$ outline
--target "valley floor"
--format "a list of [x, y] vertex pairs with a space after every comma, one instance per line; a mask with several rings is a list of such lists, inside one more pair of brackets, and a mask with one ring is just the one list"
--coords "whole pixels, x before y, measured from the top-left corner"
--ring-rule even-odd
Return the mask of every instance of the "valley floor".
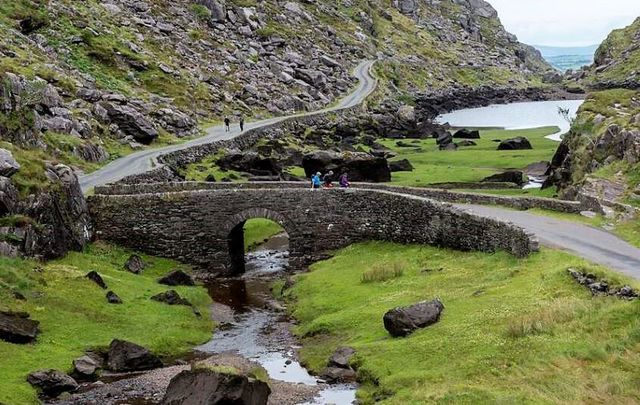
[[[637, 288], [637, 283], [559, 251], [545, 249], [522, 261], [505, 254], [464, 253], [430, 247], [405, 246], [383, 243], [364, 243], [347, 248], [331, 259], [312, 266], [310, 273], [300, 275], [288, 296], [295, 308], [293, 314], [300, 322], [297, 331], [305, 345], [301, 356], [313, 369], [321, 370], [336, 347], [348, 345], [356, 348], [359, 377], [364, 382], [358, 396], [366, 404], [381, 400], [390, 404], [447, 403], [562, 403], [573, 402], [632, 403], [640, 400], [640, 387], [636, 371], [640, 363], [640, 302], [592, 296], [585, 288], [575, 283], [567, 272], [567, 267], [577, 267], [604, 277], [612, 284], [629, 284]], [[405, 338], [391, 338], [383, 327], [382, 316], [388, 309], [435, 298], [443, 300], [445, 310], [440, 322]], [[362, 283], [363, 272], [381, 268], [402, 268], [402, 276], [387, 281]]]

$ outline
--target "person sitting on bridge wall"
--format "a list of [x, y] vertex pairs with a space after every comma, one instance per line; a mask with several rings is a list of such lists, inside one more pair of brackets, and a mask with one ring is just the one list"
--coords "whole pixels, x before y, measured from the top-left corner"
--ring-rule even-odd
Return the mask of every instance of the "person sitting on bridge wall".
[[322, 173], [318, 172], [316, 174], [312, 176], [311, 181], [311, 188], [312, 190], [319, 189], [321, 185], [321, 174]]
[[348, 174], [345, 172], [343, 173], [342, 173], [339, 179], [339, 184], [341, 188], [348, 188], [350, 185], [348, 178]]
[[326, 173], [323, 177], [323, 184], [324, 188], [333, 188], [333, 180], [334, 172], [330, 170], [330, 171]]

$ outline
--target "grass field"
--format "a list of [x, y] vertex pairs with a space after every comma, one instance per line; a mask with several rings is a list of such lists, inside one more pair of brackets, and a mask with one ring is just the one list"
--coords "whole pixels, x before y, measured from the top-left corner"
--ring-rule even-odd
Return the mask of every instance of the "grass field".
[[[149, 300], [151, 296], [170, 289], [157, 283], [157, 278], [180, 266], [169, 260], [143, 256], [150, 265], [141, 276], [124, 271], [123, 266], [131, 252], [103, 244], [94, 244], [84, 253], [70, 253], [66, 258], [44, 264], [26, 260], [0, 258], [0, 308], [30, 312], [32, 318], [41, 322], [41, 334], [34, 345], [15, 345], [0, 341], [0, 404], [38, 404], [36, 393], [24, 379], [29, 372], [44, 368], [55, 368], [70, 372], [72, 360], [89, 348], [107, 346], [113, 338], [125, 339], [148, 347], [157, 354], [168, 356], [182, 353], [210, 338], [212, 329], [209, 313], [210, 300], [205, 289], [197, 287], [177, 287], [178, 292], [192, 302], [203, 315], [199, 318], [187, 306], [170, 306]], [[83, 276], [93, 269], [101, 274], [108, 286], [122, 298], [124, 305], [113, 305], [106, 303], [105, 292]], [[12, 299], [11, 291], [19, 291], [27, 297], [26, 302]]]
[[[392, 160], [408, 159], [415, 168], [413, 172], [398, 172], [392, 174], [392, 183], [408, 186], [424, 186], [432, 183], [453, 182], [477, 182], [490, 175], [501, 172], [507, 169], [522, 169], [532, 163], [551, 160], [559, 144], [544, 137], [556, 132], [558, 127], [545, 127], [541, 128], [518, 130], [506, 130], [494, 129], [481, 131], [481, 140], [475, 140], [478, 146], [462, 147], [455, 151], [440, 151], [434, 139], [421, 140], [415, 143], [415, 147], [398, 147], [395, 140], [385, 140], [381, 142], [399, 155]], [[524, 135], [531, 143], [534, 149], [518, 151], [497, 151], [498, 143], [493, 141], [497, 139], [503, 140]], [[414, 144], [412, 140], [404, 140], [405, 143]]]
[[[617, 284], [629, 281], [560, 251], [545, 250], [522, 261], [507, 254], [464, 253], [429, 247], [405, 246], [383, 243], [364, 243], [347, 248], [329, 260], [315, 264], [309, 273], [298, 276], [297, 284], [287, 293], [299, 323], [297, 330], [303, 341], [302, 359], [316, 370], [320, 370], [337, 346], [348, 345], [356, 348], [359, 376], [364, 382], [358, 394], [363, 403], [405, 404], [560, 403], [637, 403], [640, 399], [640, 382], [637, 371], [640, 364], [640, 303], [601, 297], [595, 298], [571, 279], [566, 270], [570, 266], [583, 266]], [[441, 321], [406, 338], [391, 338], [383, 327], [382, 316], [390, 308], [439, 297], [446, 306]], [[363, 274], [380, 265], [405, 268], [401, 275], [384, 282], [363, 282]]]
[[246, 221], [244, 227], [244, 236], [245, 250], [248, 251], [254, 250], [256, 247], [265, 242], [271, 237], [284, 232], [284, 229], [277, 223], [271, 220], [263, 218], [254, 218]]

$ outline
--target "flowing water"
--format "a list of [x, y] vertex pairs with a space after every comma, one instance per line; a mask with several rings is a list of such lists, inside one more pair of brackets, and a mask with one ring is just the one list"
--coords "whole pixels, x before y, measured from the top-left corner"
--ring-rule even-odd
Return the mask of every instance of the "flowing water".
[[496, 104], [484, 107], [458, 110], [438, 117], [437, 122], [448, 123], [454, 127], [492, 127], [508, 129], [520, 129], [537, 128], [547, 126], [558, 126], [560, 130], [547, 138], [561, 142], [561, 136], [569, 131], [570, 125], [558, 112], [558, 108], [569, 109], [572, 119], [576, 116], [578, 109], [585, 100], [560, 100], [558, 101], [524, 102], [505, 104]]
[[[260, 248], [246, 255], [246, 272], [241, 278], [218, 280], [208, 286], [209, 293], [216, 304], [214, 310], [226, 309], [227, 314], [225, 319], [217, 319], [223, 325], [215, 333], [211, 341], [196, 348], [198, 352], [209, 354], [231, 353], [238, 354], [261, 365], [272, 379], [315, 386], [322, 384], [313, 376], [295, 359], [295, 340], [287, 333], [281, 334], [277, 339], [264, 337], [282, 315], [273, 305], [273, 300], [270, 288], [274, 279], [285, 271], [288, 263], [287, 238], [281, 235], [271, 240]], [[323, 385], [323, 388], [311, 404], [329, 404], [346, 405], [354, 402], [356, 389], [355, 385]]]

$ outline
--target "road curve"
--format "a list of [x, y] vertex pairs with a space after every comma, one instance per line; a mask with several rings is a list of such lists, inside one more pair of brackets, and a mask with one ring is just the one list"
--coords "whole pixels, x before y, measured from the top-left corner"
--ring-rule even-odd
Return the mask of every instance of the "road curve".
[[600, 229], [583, 224], [530, 213], [523, 211], [516, 211], [493, 206], [455, 204], [456, 208], [478, 215], [510, 222], [534, 234], [544, 246], [557, 248], [571, 252], [590, 261], [618, 271], [636, 279], [640, 279], [640, 250], [610, 233]]
[[[96, 171], [79, 177], [80, 184], [85, 194], [94, 187], [114, 182], [131, 175], [143, 173], [153, 169], [155, 159], [164, 154], [216, 141], [231, 139], [241, 134], [239, 128], [235, 127], [229, 132], [225, 132], [222, 125], [209, 127], [205, 136], [180, 144], [137, 152], [118, 159]], [[312, 112], [300, 113], [287, 116], [278, 117], [247, 123], [245, 130], [257, 128], [272, 124], [294, 117], [308, 116], [345, 109], [356, 105], [362, 102], [376, 89], [377, 81], [370, 72], [375, 61], [363, 61], [355, 68], [353, 74], [359, 81], [358, 87], [342, 99], [334, 106]]]

